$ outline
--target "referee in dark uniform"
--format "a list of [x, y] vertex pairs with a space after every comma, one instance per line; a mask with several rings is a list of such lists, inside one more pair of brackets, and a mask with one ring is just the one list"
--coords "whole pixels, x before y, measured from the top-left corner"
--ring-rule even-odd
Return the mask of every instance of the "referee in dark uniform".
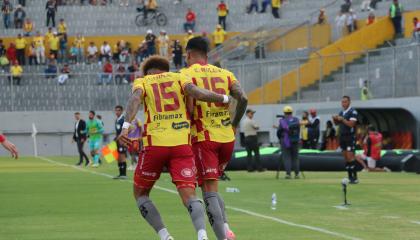
[[[116, 179], [127, 179], [126, 171], [127, 167], [126, 159], [127, 157], [127, 148], [122, 145], [120, 145], [117, 140], [118, 156], [118, 161], [119, 175], [113, 178]], [[119, 135], [120, 135], [122, 131], [122, 127], [125, 121], [125, 119], [123, 113], [123, 107], [119, 105], [115, 107], [115, 113], [117, 118], [115, 122], [116, 140]]]
[[356, 127], [358, 115], [357, 111], [351, 107], [351, 100], [349, 96], [343, 96], [341, 103], [343, 110], [337, 115], [332, 117], [335, 124], [339, 126], [339, 141], [345, 161], [345, 167], [348, 173], [348, 177], [351, 184], [357, 184], [358, 182], [356, 164], [355, 154], [356, 140]]

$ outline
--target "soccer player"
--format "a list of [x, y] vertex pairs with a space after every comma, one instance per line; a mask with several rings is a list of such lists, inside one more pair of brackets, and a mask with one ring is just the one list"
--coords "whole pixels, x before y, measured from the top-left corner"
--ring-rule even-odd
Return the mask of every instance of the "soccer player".
[[245, 112], [247, 105], [247, 98], [234, 74], [226, 70], [214, 66], [207, 63], [208, 44], [203, 37], [195, 37], [189, 41], [186, 47], [186, 59], [188, 67], [180, 72], [191, 77], [194, 84], [201, 88], [207, 89], [217, 93], [231, 95], [237, 102], [233, 119], [230, 113], [227, 105], [216, 103], [209, 103], [193, 100], [189, 106], [193, 114], [192, 134], [193, 150], [195, 155], [198, 172], [198, 182], [202, 189], [208, 217], [214, 231], [218, 239], [235, 239], [235, 236], [229, 228], [225, 212], [224, 202], [218, 191], [218, 179], [223, 173], [226, 166], [231, 158], [234, 146], [235, 136], [235, 130]]
[[93, 159], [93, 163], [92, 167], [98, 167], [99, 165], [99, 157], [100, 159], [99, 153], [103, 140], [103, 135], [102, 135], [104, 131], [103, 125], [100, 120], [96, 119], [95, 116], [95, 112], [91, 110], [89, 113], [89, 118], [86, 123], [87, 135], [88, 133], [90, 152]]
[[345, 167], [348, 173], [348, 177], [351, 184], [356, 184], [358, 183], [356, 163], [355, 157], [356, 137], [356, 127], [358, 114], [356, 110], [351, 107], [351, 100], [349, 96], [343, 96], [341, 103], [343, 110], [337, 115], [333, 116], [333, 120], [335, 124], [339, 126], [339, 139], [340, 147], [342, 150], [343, 156], [345, 160]]
[[4, 135], [0, 134], [0, 143], [6, 150], [10, 152], [13, 158], [18, 159], [18, 150], [15, 145], [11, 142], [7, 140], [7, 139]]
[[[118, 161], [119, 175], [113, 178], [114, 179], [127, 179], [126, 171], [127, 169], [127, 165], [126, 161], [127, 155], [127, 148], [123, 145], [118, 143], [118, 141], [117, 140]], [[123, 112], [123, 107], [119, 105], [115, 107], [115, 114], [117, 118], [115, 122], [116, 140], [121, 133], [123, 124], [125, 122]]]
[[[374, 172], [386, 172], [390, 171], [387, 167], [381, 168], [377, 167], [376, 164], [378, 160], [379, 162], [381, 158], [382, 142], [382, 134], [376, 131], [375, 127], [373, 126], [369, 126], [367, 136], [365, 137], [363, 142], [364, 146], [364, 153], [362, 154], [356, 155], [356, 159], [366, 170]], [[367, 162], [367, 166], [365, 162], [365, 160]]]
[[196, 172], [194, 157], [190, 143], [190, 120], [186, 105], [186, 96], [190, 96], [201, 101], [224, 103], [229, 103], [229, 97], [199, 88], [192, 83], [191, 79], [178, 73], [169, 73], [169, 61], [165, 58], [154, 56], [147, 59], [142, 67], [144, 78], [136, 79], [133, 86], [133, 92], [127, 104], [125, 122], [119, 140], [127, 145], [131, 142], [128, 138], [129, 128], [139, 109], [141, 102], [145, 104], [145, 119], [143, 139], [144, 149], [141, 154], [134, 176], [134, 195], [139, 209], [142, 215], [158, 234], [161, 240], [173, 239], [166, 228], [157, 209], [150, 199], [149, 195], [154, 184], [159, 178], [164, 166], [168, 167], [173, 182], [176, 186], [183, 203], [190, 215], [199, 240], [208, 240], [207, 233], [205, 229], [205, 216], [203, 206], [196, 196], [195, 190]]

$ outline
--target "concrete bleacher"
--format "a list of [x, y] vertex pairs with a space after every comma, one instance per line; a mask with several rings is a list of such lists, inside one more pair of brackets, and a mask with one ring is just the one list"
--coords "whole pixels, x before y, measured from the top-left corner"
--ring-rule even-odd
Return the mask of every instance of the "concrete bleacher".
[[369, 83], [369, 88], [374, 98], [402, 97], [419, 95], [419, 88], [418, 83], [420, 74], [418, 68], [420, 59], [419, 52], [420, 46], [411, 44], [412, 39], [399, 39], [395, 41], [396, 47], [386, 47], [375, 50], [346, 66], [344, 73], [342, 68], [329, 76], [327, 76], [315, 85], [301, 91], [300, 96], [302, 102], [323, 101], [330, 101], [339, 100], [342, 95], [348, 95], [356, 99], [360, 99], [361, 89], [361, 85], [366, 79]]
[[[173, 1], [165, 0], [158, 1], [161, 10], [168, 18], [168, 26], [160, 27], [155, 24], [145, 27], [137, 27], [134, 21], [137, 14], [134, 3], [129, 7], [120, 7], [117, 0], [112, 4], [105, 6], [93, 6], [89, 5], [81, 6], [59, 6], [56, 18], [57, 22], [61, 18], [65, 18], [70, 36], [79, 33], [90, 36], [99, 35], [123, 35], [144, 34], [148, 28], [158, 31], [162, 28], [166, 29], [169, 33], [182, 33], [186, 10], [190, 6], [197, 14], [196, 32], [204, 31], [212, 33], [217, 23], [217, 13], [216, 8], [219, 1], [215, 0], [198, 1], [194, 0], [184, 0], [182, 4], [173, 5]], [[242, 1], [226, 0], [230, 7], [230, 14], [227, 20], [229, 31], [246, 31], [266, 24], [280, 25], [301, 22], [304, 15], [307, 20], [310, 14], [333, 0], [296, 0], [287, 2], [281, 10], [282, 19], [274, 21], [271, 13], [271, 9], [268, 9], [266, 14], [245, 14], [246, 7], [250, 2], [246, 0]], [[34, 20], [36, 29], [46, 33], [45, 21], [46, 23], [45, 4], [46, 0], [38, 0], [36, 1], [27, 1], [27, 5], [25, 9], [28, 17]], [[16, 29], [5, 29], [1, 25], [0, 32], [0, 36], [14, 36], [22, 30]]]

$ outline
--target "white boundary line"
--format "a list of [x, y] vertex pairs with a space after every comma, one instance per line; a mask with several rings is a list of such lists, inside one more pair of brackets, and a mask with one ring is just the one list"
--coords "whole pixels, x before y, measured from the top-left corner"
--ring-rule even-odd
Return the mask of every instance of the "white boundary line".
[[[323, 233], [329, 235], [335, 236], [343, 239], [356, 240], [362, 240], [362, 239], [331, 231], [321, 228], [300, 224], [295, 223], [278, 218], [265, 215], [250, 211], [244, 209], [238, 208], [231, 206], [226, 206], [227, 209], [238, 212], [246, 214], [252, 216], [280, 223], [286, 225], [305, 229]], [[105, 173], [102, 173], [82, 168], [68, 164], [62, 163], [45, 157], [39, 156], [37, 158], [44, 161], [57, 165], [72, 168], [76, 170], [88, 173], [105, 177], [109, 178], [113, 178], [113, 176]], [[170, 193], [175, 194], [179, 193], [177, 191], [155, 185], [154, 188]], [[132, 181], [128, 180], [123, 180], [132, 183]]]

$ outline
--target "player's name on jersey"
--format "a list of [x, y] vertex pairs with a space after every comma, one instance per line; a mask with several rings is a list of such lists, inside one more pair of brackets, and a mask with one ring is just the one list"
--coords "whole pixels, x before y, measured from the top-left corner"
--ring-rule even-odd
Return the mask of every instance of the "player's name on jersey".
[[222, 117], [229, 116], [229, 111], [225, 110], [224, 111], [220, 111], [214, 112], [210, 111], [206, 111], [206, 117], [214, 117], [214, 118], [218, 117]]
[[154, 121], [165, 120], [182, 119], [184, 117], [183, 114], [184, 113], [175, 113], [171, 114], [158, 114], [153, 116], [153, 119]]
[[200, 68], [194, 68], [194, 70], [196, 73], [200, 73], [204, 72], [209, 73], [220, 73], [222, 70], [218, 68], [202, 67]]

